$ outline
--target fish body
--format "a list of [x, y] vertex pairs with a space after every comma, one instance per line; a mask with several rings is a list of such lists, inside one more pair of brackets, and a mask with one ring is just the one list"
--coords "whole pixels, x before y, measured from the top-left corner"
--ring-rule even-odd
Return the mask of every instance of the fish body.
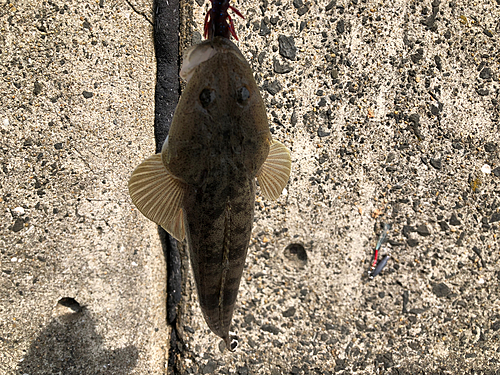
[[169, 134], [161, 153], [148, 158], [133, 172], [129, 185], [132, 201], [145, 216], [163, 227], [178, 240], [186, 238], [201, 309], [209, 328], [229, 344], [229, 330], [245, 261], [253, 223], [255, 198], [255, 178], [257, 178], [264, 197], [277, 199], [288, 180], [291, 166], [289, 151], [280, 143], [272, 140], [264, 104], [248, 63], [237, 47], [228, 38], [216, 37], [191, 48], [185, 53], [181, 76], [187, 80], [187, 86], [181, 96], [173, 118]]

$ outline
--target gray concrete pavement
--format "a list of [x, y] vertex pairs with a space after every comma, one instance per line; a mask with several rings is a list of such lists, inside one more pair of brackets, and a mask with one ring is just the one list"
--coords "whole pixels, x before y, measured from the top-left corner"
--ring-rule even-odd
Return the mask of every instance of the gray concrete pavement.
[[[155, 68], [151, 24], [125, 2], [93, 1], [38, 2], [26, 1], [5, 2], [0, 6], [1, 48], [1, 122], [0, 251], [0, 374], [163, 374], [167, 358], [169, 333], [165, 323], [165, 265], [155, 226], [133, 209], [128, 196], [127, 181], [132, 170], [145, 157], [154, 151], [153, 126]], [[135, 8], [151, 15], [152, 3], [135, 1]]]
[[[185, 345], [176, 362], [178, 374], [335, 374], [494, 373], [500, 366], [499, 233], [500, 209], [499, 63], [500, 3], [491, 0], [469, 1], [275, 1], [234, 3], [246, 20], [235, 19], [240, 48], [250, 61], [262, 90], [274, 136], [292, 150], [293, 173], [285, 194], [275, 203], [258, 197], [253, 235], [234, 319], [234, 328], [241, 340], [236, 353], [219, 352], [219, 339], [209, 331], [201, 315], [186, 257], [183, 266], [185, 286], [177, 325]], [[0, 373], [164, 373], [169, 333], [165, 323], [165, 266], [154, 226], [132, 209], [125, 184], [132, 169], [153, 151], [154, 62], [150, 23], [123, 1], [105, 2], [10, 2], [1, 6], [1, 164]], [[207, 3], [183, 3], [181, 45], [199, 40]], [[393, 255], [381, 275], [370, 281], [366, 276], [382, 223], [392, 223], [389, 239], [380, 252]], [[150, 16], [151, 3], [133, 2], [136, 10]]]
[[[285, 195], [275, 203], [258, 199], [253, 237], [234, 318], [234, 329], [241, 338], [238, 352], [219, 354], [217, 337], [209, 333], [198, 309], [192, 281], [188, 279], [182, 310], [184, 333], [187, 348], [181, 373], [279, 374], [455, 373], [459, 372], [494, 373], [500, 368], [499, 261], [500, 180], [499, 73], [500, 4], [496, 1], [288, 1], [236, 2], [232, 4], [246, 16], [245, 20], [234, 17], [242, 51], [250, 61], [268, 107], [270, 123], [274, 136], [292, 149], [292, 176]], [[393, 254], [382, 274], [371, 281], [366, 276], [382, 223], [392, 223], [389, 241], [380, 252]], [[184, 37], [195, 40], [202, 31], [202, 19], [208, 3], [201, 7], [193, 3], [195, 26]]]

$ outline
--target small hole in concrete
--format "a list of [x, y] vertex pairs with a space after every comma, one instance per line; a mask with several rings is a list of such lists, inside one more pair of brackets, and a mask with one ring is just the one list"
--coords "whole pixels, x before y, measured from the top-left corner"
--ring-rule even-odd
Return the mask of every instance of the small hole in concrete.
[[62, 297], [58, 302], [59, 305], [66, 307], [72, 310], [76, 313], [80, 311], [81, 310], [81, 306], [74, 298], [68, 297]]
[[301, 267], [305, 266], [307, 262], [307, 253], [303, 245], [299, 243], [291, 243], [285, 248], [284, 253], [285, 258]]

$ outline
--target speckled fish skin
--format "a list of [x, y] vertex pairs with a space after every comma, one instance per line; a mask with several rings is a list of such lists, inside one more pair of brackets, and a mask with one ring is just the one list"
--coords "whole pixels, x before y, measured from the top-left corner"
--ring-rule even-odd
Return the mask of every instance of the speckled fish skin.
[[269, 152], [271, 140], [265, 107], [249, 65], [237, 47], [228, 39], [217, 37], [202, 43], [215, 49], [216, 53], [195, 68], [179, 101], [173, 120], [167, 144], [162, 155], [164, 165], [171, 174], [186, 183], [187, 187], [183, 204], [186, 232], [192, 267], [199, 297], [199, 302], [206, 321], [212, 331], [229, 343], [229, 330], [245, 261], [253, 223], [255, 194], [255, 178]]
[[144, 160], [133, 172], [128, 184], [131, 200], [142, 214], [165, 229], [179, 241], [187, 240], [201, 309], [211, 330], [222, 338], [230, 350], [234, 349], [229, 330], [252, 229], [255, 198], [255, 177], [259, 182], [261, 193], [266, 199], [277, 200], [289, 180], [291, 168], [290, 152], [284, 145], [271, 139], [265, 108], [249, 64], [236, 46], [226, 38], [215, 37], [186, 51], [180, 75], [188, 82], [176, 108], [169, 135], [160, 154], [156, 154]]

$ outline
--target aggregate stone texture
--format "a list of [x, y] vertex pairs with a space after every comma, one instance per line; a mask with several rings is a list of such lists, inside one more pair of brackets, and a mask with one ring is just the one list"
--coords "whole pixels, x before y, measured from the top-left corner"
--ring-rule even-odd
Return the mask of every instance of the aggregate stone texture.
[[40, 1], [4, 1], [0, 6], [0, 166], [0, 374], [164, 374], [167, 360], [169, 336], [165, 313], [165, 264], [156, 226], [134, 210], [128, 195], [127, 181], [132, 171], [142, 159], [155, 152], [153, 132], [155, 67], [152, 33], [152, 1]]
[[[257, 196], [254, 229], [232, 324], [240, 343], [234, 353], [220, 351], [218, 338], [208, 330], [200, 312], [189, 265], [184, 257], [184, 287], [178, 324], [184, 344], [179, 355], [177, 374], [416, 374], [497, 373], [500, 366], [500, 245], [500, 180], [499, 69], [500, 1], [458, 1], [284, 0], [231, 2], [245, 17], [244, 21], [230, 11], [239, 37], [237, 44], [250, 63], [266, 104], [272, 135], [291, 149], [293, 173], [283, 195], [274, 203]], [[199, 41], [203, 31], [203, 19], [210, 3], [186, 2], [194, 17], [180, 35], [187, 44]], [[379, 255], [392, 254], [386, 268], [372, 280], [367, 277], [377, 240], [385, 222], [393, 225]]]

